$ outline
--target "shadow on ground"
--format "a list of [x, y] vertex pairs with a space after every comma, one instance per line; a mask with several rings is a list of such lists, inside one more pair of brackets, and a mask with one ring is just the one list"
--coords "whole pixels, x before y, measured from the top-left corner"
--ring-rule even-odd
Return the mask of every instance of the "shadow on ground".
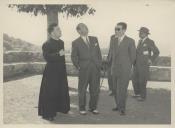
[[[67, 115], [65, 114], [58, 113], [57, 117], [54, 119], [56, 120], [51, 123], [62, 124], [168, 124], [170, 123], [171, 111], [170, 113], [171, 108], [170, 99], [170, 91], [168, 91], [164, 89], [150, 89], [149, 87], [148, 92], [148, 96], [146, 101], [144, 102], [139, 102], [135, 99], [131, 97], [132, 90], [128, 92], [127, 108], [126, 112], [127, 116], [120, 116], [118, 112], [113, 112], [112, 109], [115, 105], [113, 97], [109, 96], [107, 91], [101, 91], [99, 103], [98, 107], [101, 114], [97, 115], [93, 115], [92, 113], [88, 113], [86, 116], [80, 115], [79, 116], [78, 109], [73, 107], [71, 109], [71, 113]], [[73, 95], [75, 96], [71, 96], [71, 104], [76, 105], [77, 105], [78, 98], [77, 95]], [[89, 97], [89, 95], [86, 96]]]
[[[27, 78], [8, 82], [5, 82], [3, 87], [4, 99], [4, 110], [3, 119], [5, 124], [64, 124], [171, 124], [171, 94], [170, 89], [166, 89], [169, 83], [160, 83], [150, 82], [149, 85], [150, 88], [147, 89], [147, 94], [148, 94], [146, 102], [139, 102], [135, 99], [131, 97], [133, 91], [131, 87], [129, 88], [127, 102], [126, 116], [120, 116], [118, 112], [113, 112], [112, 109], [115, 105], [114, 98], [108, 95], [107, 88], [102, 88], [99, 99], [98, 109], [101, 113], [98, 115], [94, 115], [91, 113], [89, 113], [85, 116], [79, 115], [78, 107], [77, 86], [77, 78], [69, 77], [70, 92], [71, 102], [71, 110], [69, 114], [57, 113], [55, 121], [51, 122], [46, 121], [37, 115], [37, 108], [39, 91], [41, 79], [41, 76], [35, 76]], [[87, 92], [87, 105], [88, 107], [89, 95]], [[107, 80], [105, 80], [103, 85], [107, 86]], [[159, 87], [164, 85], [165, 89]], [[156, 88], [152, 88], [153, 85], [156, 85]]]

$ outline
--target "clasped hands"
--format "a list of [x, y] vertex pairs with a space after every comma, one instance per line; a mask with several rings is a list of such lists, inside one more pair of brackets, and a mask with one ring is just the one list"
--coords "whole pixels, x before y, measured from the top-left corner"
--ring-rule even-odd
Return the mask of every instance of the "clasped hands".
[[60, 51], [56, 53], [57, 55], [64, 56], [65, 54], [65, 52], [62, 48]]

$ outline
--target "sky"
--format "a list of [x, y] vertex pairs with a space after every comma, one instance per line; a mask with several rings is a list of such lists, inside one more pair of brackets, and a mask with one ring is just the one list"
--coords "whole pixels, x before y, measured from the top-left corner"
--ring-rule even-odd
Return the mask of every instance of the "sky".
[[[118, 0], [97, 0], [88, 4], [92, 7], [96, 9], [95, 15], [85, 15], [79, 18], [74, 18], [68, 17], [70, 18], [63, 17], [63, 15], [59, 13], [59, 24], [62, 31], [62, 35], [61, 39], [64, 40], [66, 49], [71, 49], [71, 42], [79, 36], [76, 31], [76, 25], [81, 22], [85, 23], [89, 29], [89, 35], [96, 36], [98, 37], [99, 43], [101, 48], [109, 48], [110, 35], [114, 34], [114, 29], [115, 25], [119, 22], [127, 22], [128, 28], [126, 34], [127, 35], [135, 40], [137, 46], [138, 38], [138, 29], [142, 26], [149, 27], [151, 35], [149, 37], [154, 40], [156, 44], [160, 50], [160, 55], [170, 55], [171, 53], [173, 43], [175, 43], [175, 1], [171, 0], [122, 0], [124, 1]], [[41, 15], [35, 16], [25, 13], [19, 13], [14, 9], [8, 8], [8, 5], [1, 5], [1, 9], [3, 9], [3, 13], [5, 14], [3, 18], [3, 32], [9, 34], [7, 35], [22, 39], [31, 43], [41, 46], [47, 38], [47, 17]]]

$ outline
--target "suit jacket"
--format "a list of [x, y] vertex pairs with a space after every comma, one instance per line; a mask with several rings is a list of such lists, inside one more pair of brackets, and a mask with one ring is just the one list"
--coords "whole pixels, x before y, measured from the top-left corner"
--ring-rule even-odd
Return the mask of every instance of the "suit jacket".
[[81, 37], [78, 38], [72, 42], [72, 47], [71, 58], [73, 63], [76, 68], [84, 69], [87, 68], [89, 63], [92, 62], [96, 65], [99, 70], [101, 68], [102, 58], [102, 57], [99, 45], [98, 40], [97, 38], [92, 36], [88, 36], [90, 45], [89, 44], [89, 48], [87, 45]]
[[144, 41], [144, 42], [138, 44], [137, 49], [136, 59], [136, 63], [140, 65], [150, 65], [148, 64], [148, 60], [149, 58], [152, 62], [156, 60], [155, 59], [159, 56], [159, 51], [154, 42], [154, 41], [148, 38], [147, 37]]
[[130, 74], [131, 69], [132, 65], [133, 64], [134, 64], [136, 57], [136, 51], [135, 42], [132, 38], [125, 36], [120, 44], [118, 44], [118, 40], [113, 34], [111, 37], [110, 43], [110, 47], [109, 51], [108, 58], [109, 63], [111, 63], [111, 73], [114, 75], [123, 75]]

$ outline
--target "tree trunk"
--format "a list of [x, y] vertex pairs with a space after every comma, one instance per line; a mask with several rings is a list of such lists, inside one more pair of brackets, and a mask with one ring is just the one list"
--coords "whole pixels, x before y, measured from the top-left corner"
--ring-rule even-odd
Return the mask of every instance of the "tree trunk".
[[[54, 23], [59, 24], [58, 19], [58, 12], [54, 10], [50, 10], [47, 14], [47, 27], [48, 29], [49, 25]], [[49, 38], [49, 34], [47, 37]]]

